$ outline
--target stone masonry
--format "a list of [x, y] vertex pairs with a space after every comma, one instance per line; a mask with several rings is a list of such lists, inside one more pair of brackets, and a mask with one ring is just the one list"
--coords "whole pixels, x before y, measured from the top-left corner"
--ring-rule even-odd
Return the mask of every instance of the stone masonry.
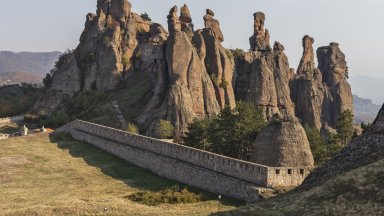
[[147, 169], [163, 177], [167, 178], [214, 193], [241, 200], [248, 202], [253, 202], [258, 200], [261, 193], [271, 189], [276, 189], [293, 187], [299, 185], [309, 173], [309, 168], [303, 167], [270, 167], [235, 159], [196, 149], [181, 145], [166, 142], [91, 123], [78, 120], [72, 122], [56, 130], [52, 136], [62, 133], [67, 133], [73, 136], [77, 140], [84, 141], [100, 148], [131, 163], [143, 168]]

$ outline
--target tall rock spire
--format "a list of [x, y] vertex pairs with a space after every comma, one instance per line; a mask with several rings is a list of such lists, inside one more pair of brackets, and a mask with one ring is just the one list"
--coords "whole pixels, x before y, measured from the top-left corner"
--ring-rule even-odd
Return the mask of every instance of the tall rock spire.
[[271, 49], [270, 44], [270, 37], [268, 29], [265, 29], [264, 26], [265, 18], [265, 14], [262, 12], [258, 12], [254, 13], [254, 34], [251, 36], [250, 41], [251, 50], [254, 51], [262, 51], [269, 50]]

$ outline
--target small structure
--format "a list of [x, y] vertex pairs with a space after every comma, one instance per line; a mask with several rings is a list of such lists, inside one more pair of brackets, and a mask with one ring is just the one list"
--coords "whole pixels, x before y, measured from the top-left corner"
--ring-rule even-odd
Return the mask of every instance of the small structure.
[[41, 127], [40, 132], [45, 133], [48, 131], [46, 129], [43, 125], [42, 128]]
[[23, 136], [27, 136], [28, 134], [28, 130], [29, 130], [24, 124], [23, 127], [20, 131], [22, 137]]

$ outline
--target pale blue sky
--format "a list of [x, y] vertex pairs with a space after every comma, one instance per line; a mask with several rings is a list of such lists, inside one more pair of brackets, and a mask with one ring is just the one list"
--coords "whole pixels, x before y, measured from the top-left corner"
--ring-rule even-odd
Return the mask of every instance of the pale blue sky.
[[[134, 12], [138, 13], [147, 12], [154, 21], [162, 24], [166, 27], [166, 17], [169, 10], [173, 5], [182, 6], [185, 2], [189, 5], [194, 23], [197, 29], [203, 27], [203, 17], [206, 7], [214, 10], [217, 18], [220, 22], [225, 38], [225, 47], [249, 49], [248, 40], [253, 31], [253, 19], [252, 14], [257, 11], [263, 11], [267, 15], [266, 26], [270, 31], [272, 43], [275, 39], [284, 45], [292, 67], [297, 67], [302, 53], [301, 40], [304, 35], [308, 34], [315, 38], [315, 48], [326, 45], [333, 41], [339, 42], [341, 48], [347, 56], [351, 76], [363, 75], [384, 78], [383, 62], [384, 40], [384, 0], [188, 0], [131, 0]], [[86, 13], [96, 11], [96, 0], [1, 0], [2, 4], [0, 8], [0, 50], [21, 51], [50, 51], [57, 50], [62, 51], [68, 48], [75, 48], [84, 25]]]

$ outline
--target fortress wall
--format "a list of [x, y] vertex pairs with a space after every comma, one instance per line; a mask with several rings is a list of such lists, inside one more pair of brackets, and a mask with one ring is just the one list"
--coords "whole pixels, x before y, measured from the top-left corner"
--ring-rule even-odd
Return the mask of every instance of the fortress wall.
[[248, 202], [256, 202], [259, 198], [259, 192], [263, 188], [259, 188], [255, 185], [244, 181], [240, 179], [220, 174], [208, 169], [169, 157], [158, 154], [154, 152], [132, 146], [109, 140], [84, 132], [77, 130], [73, 130], [71, 134], [76, 139], [90, 143], [137, 166], [147, 169], [163, 177], [170, 179], [192, 186], [214, 193], [241, 200]]
[[4, 118], [0, 118], [0, 125], [2, 124], [6, 124], [14, 122], [22, 122], [24, 120], [24, 116], [20, 115], [22, 116], [8, 117]]
[[10, 135], [6, 134], [0, 134], [0, 140], [8, 139]]
[[284, 188], [298, 186], [304, 179], [309, 172], [306, 168], [270, 167], [231, 158], [177, 144], [165, 142], [155, 139], [87, 122], [76, 120], [56, 130], [53, 135], [60, 133], [69, 133], [76, 139], [92, 144], [137, 166], [148, 169], [157, 174], [164, 177], [206, 190], [211, 192], [246, 201], [254, 201], [258, 199], [259, 193], [267, 188]]
[[136, 134], [132, 134], [119, 130], [82, 121], [76, 121], [73, 126], [75, 129], [89, 133], [96, 134], [99, 136], [128, 145], [139, 147], [166, 156], [181, 160], [219, 172], [254, 183], [259, 185], [263, 185], [267, 184], [267, 175], [268, 167], [261, 165], [231, 158], [205, 151], [182, 145], [167, 142], [142, 136]]

